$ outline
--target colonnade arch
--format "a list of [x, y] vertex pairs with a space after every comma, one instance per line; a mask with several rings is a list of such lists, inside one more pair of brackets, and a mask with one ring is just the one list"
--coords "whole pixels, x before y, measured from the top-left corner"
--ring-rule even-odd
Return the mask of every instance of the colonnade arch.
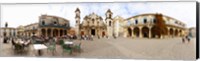
[[149, 37], [149, 28], [145, 26], [142, 28], [142, 33], [143, 37]]
[[[157, 30], [156, 26], [137, 26], [133, 27], [132, 25], [133, 29], [130, 28], [132, 27], [127, 27], [127, 32], [128, 32], [127, 36], [141, 37], [144, 38], [159, 38], [163, 36], [173, 36], [171, 37], [177, 36], [175, 37], [180, 36], [184, 35], [183, 34], [182, 31], [183, 33], [183, 29], [170, 27], [166, 29], [168, 30], [166, 31], [167, 33], [165, 35], [159, 34], [159, 30]], [[131, 30], [133, 31], [130, 31]]]
[[53, 37], [52, 36], [54, 37], [59, 36], [67, 35], [67, 30], [66, 29], [52, 28], [42, 28], [41, 31], [41, 35], [51, 37], [49, 36]]
[[134, 27], [133, 31], [135, 36], [138, 37], [139, 37], [140, 33], [140, 31], [139, 27]]

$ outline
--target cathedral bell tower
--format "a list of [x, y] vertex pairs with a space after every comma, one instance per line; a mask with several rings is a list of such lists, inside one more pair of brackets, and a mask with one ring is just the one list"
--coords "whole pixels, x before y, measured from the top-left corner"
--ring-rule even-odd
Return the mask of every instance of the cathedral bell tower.
[[113, 27], [114, 29], [113, 25], [113, 21], [112, 16], [113, 14], [110, 9], [108, 9], [105, 15], [106, 15], [106, 19], [105, 20], [107, 27], [107, 36], [109, 37], [113, 36], [114, 32], [113, 34]]
[[78, 7], [75, 11], [75, 15], [76, 13], [75, 18], [76, 22], [75, 23], [75, 32], [77, 36], [79, 36], [80, 26], [80, 11]]

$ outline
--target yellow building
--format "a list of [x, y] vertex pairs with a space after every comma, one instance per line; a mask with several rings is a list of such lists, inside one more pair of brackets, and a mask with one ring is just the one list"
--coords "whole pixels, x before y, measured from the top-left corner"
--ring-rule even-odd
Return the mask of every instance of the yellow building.
[[34, 23], [24, 26], [20, 26], [17, 28], [18, 30], [19, 35], [24, 36], [31, 36], [35, 35], [38, 36], [52, 36], [50, 37], [60, 36], [67, 35], [67, 32], [70, 28], [69, 20], [59, 17], [50, 15], [42, 15], [39, 17], [39, 21], [38, 23]]
[[163, 19], [167, 28], [167, 35], [161, 35], [161, 39], [163, 37], [170, 37], [181, 36], [185, 35], [186, 31], [185, 23], [182, 22], [178, 20], [168, 16], [160, 14], [148, 13], [150, 14], [142, 14], [131, 17], [125, 20], [127, 21], [124, 22], [125, 26], [124, 24], [125, 34], [126, 36], [125, 37], [129, 36], [133, 37], [137, 37], [144, 38], [142, 37], [153, 38], [159, 36], [155, 34], [158, 33], [154, 30], [158, 30], [155, 27], [155, 23], [159, 21], [156, 20], [159, 20], [155, 18], [155, 15], [159, 15], [162, 16]]

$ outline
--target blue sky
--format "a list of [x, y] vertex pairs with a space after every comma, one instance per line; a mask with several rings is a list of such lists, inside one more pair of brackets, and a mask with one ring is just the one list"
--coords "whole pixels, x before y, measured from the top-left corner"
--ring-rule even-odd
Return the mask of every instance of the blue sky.
[[1, 27], [4, 26], [5, 22], [8, 22], [9, 25], [7, 26], [12, 27], [17, 27], [20, 25], [26, 25], [32, 23], [38, 22], [39, 20], [39, 16], [43, 14], [52, 15], [62, 17], [66, 19], [70, 20], [70, 24], [73, 28], [75, 21], [75, 14], [74, 12], [77, 7], [79, 7], [81, 12], [81, 21], [82, 21], [84, 16], [90, 14], [94, 12], [95, 13], [101, 16], [102, 16], [103, 19], [105, 19], [105, 14], [108, 9], [112, 9], [111, 10], [113, 13], [113, 17], [117, 16], [117, 15], [121, 16], [125, 19], [136, 15], [148, 13], [161, 13], [168, 16], [172, 17], [185, 23], [186, 23], [187, 27], [196, 27], [196, 7], [195, 2], [133, 2], [131, 3], [75, 3], [57, 4], [26, 4], [8, 5], [2, 5], [1, 8]]

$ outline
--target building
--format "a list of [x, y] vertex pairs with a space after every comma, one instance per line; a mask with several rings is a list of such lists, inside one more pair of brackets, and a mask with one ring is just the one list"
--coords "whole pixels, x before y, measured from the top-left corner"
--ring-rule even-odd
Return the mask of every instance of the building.
[[76, 21], [75, 30], [76, 28], [76, 34], [79, 35], [90, 35], [102, 37], [109, 36], [113, 36], [113, 31], [114, 33], [113, 29], [113, 25], [112, 12], [111, 13], [110, 8], [106, 13], [106, 17], [105, 21], [102, 20], [104, 19], [100, 16], [94, 13], [92, 13], [88, 15], [86, 15], [83, 19], [82, 23], [80, 23], [80, 11], [78, 7], [75, 11], [76, 15], [75, 17]]
[[[24, 36], [29, 37], [34, 35], [37, 36], [44, 36], [53, 37], [67, 35], [68, 31], [70, 28], [69, 20], [59, 17], [55, 16], [47, 15], [42, 15], [39, 17], [39, 21], [38, 23], [34, 23], [23, 26], [20, 26], [16, 28], [12, 28], [15, 30], [18, 30], [14, 32], [19, 33], [16, 35], [20, 36]], [[4, 29], [3, 27], [2, 29]]]
[[0, 35], [4, 37], [12, 37], [17, 35], [17, 29], [10, 27], [2, 27], [1, 30]]
[[[125, 37], [131, 36], [132, 37], [138, 37], [142, 38], [145, 37], [150, 38], [161, 37], [159, 38], [165, 37], [169, 37], [182, 36], [186, 35], [186, 28], [184, 23], [171, 17], [165, 15], [154, 13], [156, 14], [152, 13], [148, 13], [150, 14], [142, 14], [131, 17], [125, 20], [127, 21], [123, 22], [125, 23], [124, 28], [126, 30], [125, 33], [126, 36]], [[155, 25], [156, 25], [158, 21], [159, 23], [159, 17], [161, 19], [163, 20], [161, 20], [160, 21], [161, 22], [163, 21], [163, 25], [166, 26], [166, 33], [168, 33], [164, 35], [160, 34], [161, 35], [155, 34], [157, 33], [161, 30], [156, 29]], [[161, 27], [162, 29], [162, 26], [158, 26]], [[158, 18], [156, 18], [157, 16]]]
[[0, 30], [0, 36], [3, 37], [12, 37], [17, 35], [17, 29], [16, 29], [12, 27], [8, 27], [8, 23], [6, 21], [5, 26], [6, 27], [1, 27]]

